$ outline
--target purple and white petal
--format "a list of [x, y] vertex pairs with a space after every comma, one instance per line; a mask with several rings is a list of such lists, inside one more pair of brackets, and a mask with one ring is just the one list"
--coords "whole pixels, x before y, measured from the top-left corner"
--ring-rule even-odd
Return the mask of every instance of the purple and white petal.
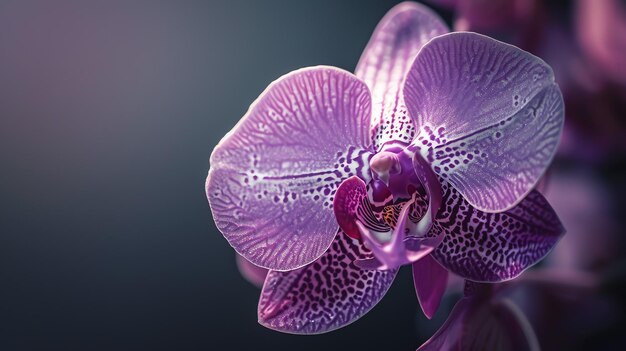
[[429, 255], [412, 264], [413, 279], [416, 292], [422, 310], [428, 319], [431, 319], [437, 310], [447, 286], [448, 275], [448, 271], [444, 268]]
[[501, 212], [514, 206], [533, 189], [554, 156], [563, 125], [564, 110], [562, 96], [555, 82], [552, 70], [544, 61], [515, 47], [476, 33], [459, 32], [439, 36], [423, 47], [408, 74], [404, 89], [404, 99], [418, 129], [414, 144], [440, 177], [451, 184], [475, 207], [486, 212]]
[[434, 37], [448, 32], [447, 26], [433, 11], [420, 4], [412, 2], [404, 2], [391, 9], [379, 23], [361, 57], [356, 69], [356, 75], [366, 83], [372, 92], [372, 107], [373, 111], [371, 123], [375, 149], [379, 150], [384, 143], [391, 141], [410, 143], [415, 134], [415, 125], [409, 116], [401, 95], [401, 84], [413, 60], [423, 45]]
[[442, 266], [466, 279], [481, 282], [498, 282], [513, 279], [547, 255], [565, 232], [556, 214], [547, 201], [539, 192], [533, 191], [520, 203], [508, 211], [500, 213], [486, 213], [473, 208], [455, 189], [444, 184], [444, 201], [431, 231], [431, 235], [446, 233], [443, 242], [431, 254]]
[[318, 66], [291, 72], [271, 84], [252, 105], [247, 113], [216, 147], [211, 156], [211, 166], [206, 185], [206, 193], [218, 228], [237, 252], [257, 266], [277, 270], [289, 270], [301, 267], [320, 257], [330, 245], [337, 231], [337, 227], [332, 208], [334, 191], [345, 178], [355, 175], [368, 179], [367, 165], [371, 140], [368, 130], [371, 109], [370, 96], [367, 86], [350, 73], [333, 67]]
[[270, 271], [264, 285], [258, 307], [259, 323], [271, 329], [292, 334], [315, 334], [324, 333], [348, 325], [362, 316], [375, 306], [385, 294], [395, 278], [397, 270], [364, 270], [354, 266], [354, 260], [371, 258], [371, 253], [357, 240], [340, 231], [328, 251], [312, 264], [299, 269], [287, 272]]

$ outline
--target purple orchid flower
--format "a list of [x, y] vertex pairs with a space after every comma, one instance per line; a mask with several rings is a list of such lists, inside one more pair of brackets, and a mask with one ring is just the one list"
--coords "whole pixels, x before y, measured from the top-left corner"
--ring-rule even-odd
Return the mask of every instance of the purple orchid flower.
[[393, 8], [378, 25], [358, 64], [355, 75], [333, 67], [322, 66], [300, 69], [281, 77], [265, 90], [238, 124], [220, 142], [211, 155], [211, 167], [206, 184], [207, 195], [217, 227], [238, 253], [256, 266], [269, 269], [258, 306], [259, 322], [269, 328], [290, 333], [322, 333], [347, 325], [365, 314], [385, 295], [401, 265], [413, 264], [416, 290], [425, 314], [432, 316], [440, 300], [449, 271], [473, 281], [496, 282], [513, 278], [545, 256], [564, 232], [554, 211], [540, 194], [533, 190], [555, 153], [563, 123], [563, 101], [550, 68], [542, 60], [519, 49], [475, 33], [449, 33], [444, 23], [430, 10], [416, 3], [403, 3]]

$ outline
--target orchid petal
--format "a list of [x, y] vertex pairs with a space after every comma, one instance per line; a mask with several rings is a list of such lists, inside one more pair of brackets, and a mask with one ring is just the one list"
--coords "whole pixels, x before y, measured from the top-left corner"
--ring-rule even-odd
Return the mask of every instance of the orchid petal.
[[268, 273], [267, 269], [259, 267], [247, 261], [243, 256], [236, 254], [236, 261], [239, 271], [246, 280], [255, 286], [259, 288], [263, 286], [265, 279]]
[[367, 129], [369, 122], [371, 105], [368, 87], [351, 74], [338, 68], [318, 66], [299, 70], [288, 74], [271, 84], [252, 105], [247, 113], [216, 147], [211, 156], [211, 166], [206, 185], [206, 191], [217, 227], [237, 252], [255, 265], [276, 270], [289, 270], [301, 267], [320, 257], [330, 245], [337, 231], [332, 207], [334, 191], [343, 180], [353, 175], [368, 177], [363, 166], [367, 165], [371, 141]]
[[358, 240], [350, 238], [340, 230], [328, 251], [312, 264], [297, 270], [286, 272], [270, 271], [263, 288], [258, 308], [259, 322], [268, 328], [283, 332], [297, 334], [315, 334], [324, 333], [348, 325], [362, 316], [375, 306], [385, 294], [395, 278], [397, 270], [378, 271], [374, 270], [362, 270], [354, 265], [354, 260], [367, 258], [372, 255]]
[[432, 229], [433, 235], [444, 231], [445, 236], [443, 241], [432, 254], [439, 263], [452, 272], [466, 279], [483, 282], [498, 282], [513, 279], [547, 255], [556, 244], [565, 231], [556, 214], [547, 201], [539, 192], [533, 191], [521, 202], [513, 208], [503, 213], [485, 213], [474, 208], [451, 187], [444, 185], [444, 202]]
[[473, 207], [485, 212], [502, 212], [514, 206], [533, 189], [554, 156], [562, 128], [564, 111], [562, 96], [554, 81], [554, 76], [550, 67], [540, 59], [517, 48], [476, 33], [460, 32], [438, 36], [423, 47], [408, 74], [404, 89], [404, 98], [410, 113], [419, 130], [413, 143], [431, 164], [436, 174], [454, 186]]
[[424, 313], [428, 319], [432, 318], [438, 308], [447, 285], [448, 271], [433, 259], [430, 254], [412, 264], [414, 284], [419, 303]]
[[539, 345], [536, 337], [529, 323], [517, 306], [507, 299], [501, 299], [494, 301], [478, 298], [467, 297], [461, 299], [455, 306], [443, 326], [424, 344], [417, 351], [482, 350], [539, 351]]
[[396, 140], [408, 143], [412, 140], [415, 133], [415, 127], [407, 112], [404, 102], [400, 93], [403, 80], [413, 60], [423, 45], [434, 37], [448, 32], [447, 26], [434, 12], [421, 4], [410, 2], [405, 2], [396, 6], [385, 15], [376, 28], [368, 44], [361, 57], [356, 69], [356, 75], [366, 83], [372, 92], [373, 111], [372, 115], [371, 126], [374, 136], [374, 147], [378, 150], [386, 142]]

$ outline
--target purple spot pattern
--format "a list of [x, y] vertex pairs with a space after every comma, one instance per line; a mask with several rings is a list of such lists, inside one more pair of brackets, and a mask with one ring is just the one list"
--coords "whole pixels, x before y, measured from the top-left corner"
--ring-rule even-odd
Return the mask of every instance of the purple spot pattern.
[[415, 135], [415, 125], [409, 115], [402, 96], [402, 83], [411, 64], [421, 47], [434, 37], [448, 32], [448, 28], [434, 12], [420, 4], [407, 2], [394, 7], [380, 22], [362, 55], [355, 71], [356, 76], [362, 79], [368, 86], [372, 93], [372, 114], [371, 125], [374, 147], [378, 152], [386, 142], [395, 142], [410, 143]]
[[[533, 191], [519, 204], [506, 212], [498, 213], [483, 212], [472, 207], [455, 189], [445, 182], [441, 185], [444, 192], [442, 206], [428, 235], [434, 237], [443, 232], [444, 240], [431, 254], [445, 268], [466, 279], [481, 282], [498, 282], [513, 279], [547, 255], [564, 233], [564, 229], [557, 216], [544, 197], [538, 191]], [[408, 217], [416, 224], [423, 215], [427, 207], [427, 201], [424, 193], [420, 193]], [[387, 224], [396, 222], [401, 206], [386, 206]]]
[[445, 230], [444, 241], [432, 253], [433, 257], [446, 268], [466, 279], [482, 282], [497, 282], [513, 279], [547, 255], [564, 233], [564, 229], [557, 216], [544, 197], [538, 191], [533, 191], [521, 202], [510, 210], [500, 213], [485, 213], [474, 208], [453, 188], [443, 183], [444, 201], [431, 231], [431, 236]]
[[269, 271], [260, 299], [258, 309], [259, 322], [268, 327], [279, 331], [297, 334], [315, 334], [327, 332], [349, 324], [368, 312], [385, 294], [395, 278], [397, 270], [364, 270], [353, 265], [356, 259], [372, 258], [371, 252], [358, 241], [339, 231], [328, 251], [313, 263], [300, 269], [286, 272]]

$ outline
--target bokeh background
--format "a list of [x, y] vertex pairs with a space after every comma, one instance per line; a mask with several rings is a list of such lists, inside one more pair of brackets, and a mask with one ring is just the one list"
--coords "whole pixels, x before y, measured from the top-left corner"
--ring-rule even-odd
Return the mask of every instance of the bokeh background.
[[[367, 315], [350, 326], [322, 336], [292, 336], [271, 331], [257, 324], [256, 312], [259, 290], [239, 275], [234, 252], [216, 229], [203, 191], [210, 152], [225, 133], [231, 129], [269, 82], [299, 67], [325, 64], [353, 70], [377, 22], [398, 1], [69, 1], [4, 1], [0, 2], [0, 350], [358, 350], [414, 350], [436, 330], [459, 295], [448, 297], [433, 322], [421, 318], [409, 269], [403, 269], [387, 296]], [[584, 349], [591, 345], [617, 349], [623, 345], [623, 251], [624, 206], [626, 83], [612, 81], [592, 91], [572, 87], [575, 98], [565, 97], [569, 112], [577, 112], [549, 178], [546, 194], [573, 235], [564, 239], [543, 266], [578, 272], [595, 282], [564, 297], [544, 286], [515, 293], [534, 326], [544, 349]], [[528, 48], [557, 66], [580, 53], [574, 21], [575, 3], [551, 0], [542, 10], [540, 33]], [[577, 71], [593, 71], [602, 64], [586, 61], [565, 64], [559, 83], [568, 84]], [[459, 24], [456, 8], [435, 3], [434, 8], [450, 25]], [[520, 39], [505, 32], [502, 38], [514, 42]]]

